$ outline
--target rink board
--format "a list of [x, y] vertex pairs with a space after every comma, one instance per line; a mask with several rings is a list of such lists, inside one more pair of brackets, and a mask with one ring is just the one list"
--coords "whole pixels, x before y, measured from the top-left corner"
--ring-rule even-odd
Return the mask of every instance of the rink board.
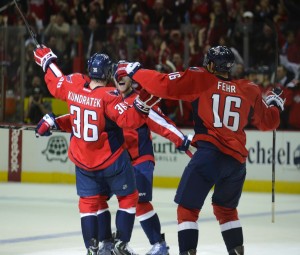
[[[74, 166], [72, 162], [68, 159], [67, 152], [70, 134], [54, 132], [52, 136], [36, 138], [33, 131], [0, 129], [0, 138], [1, 142], [0, 155], [0, 181], [28, 182], [41, 183], [75, 183]], [[244, 189], [250, 191], [270, 192], [272, 187], [271, 185], [272, 171], [272, 141], [273, 133], [269, 132], [247, 131], [247, 146], [249, 153], [247, 164], [247, 177]], [[276, 131], [276, 191], [286, 193], [300, 193], [300, 132], [286, 132]], [[158, 187], [172, 188], [177, 187], [180, 177], [190, 158], [184, 153], [177, 151], [171, 142], [153, 133], [152, 135], [156, 161], [154, 185]], [[193, 130], [185, 129], [182, 131], [186, 134], [193, 133]]]

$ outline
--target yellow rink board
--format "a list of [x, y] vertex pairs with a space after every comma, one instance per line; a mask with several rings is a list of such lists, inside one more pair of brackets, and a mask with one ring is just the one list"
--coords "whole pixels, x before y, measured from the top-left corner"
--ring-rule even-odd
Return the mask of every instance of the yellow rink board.
[[[34, 183], [54, 183], [75, 184], [75, 174], [69, 174], [56, 172], [46, 173], [30, 172], [26, 172], [21, 174], [21, 182]], [[251, 192], [272, 192], [272, 185], [271, 181], [250, 180], [246, 180], [244, 186], [243, 190]], [[296, 194], [300, 194], [300, 182], [293, 182], [275, 181], [275, 192], [281, 193]], [[154, 187], [165, 188], [176, 188], [180, 180], [180, 177], [154, 177]], [[7, 172], [3, 171], [0, 171], [0, 182], [7, 182], [8, 178], [7, 176]]]

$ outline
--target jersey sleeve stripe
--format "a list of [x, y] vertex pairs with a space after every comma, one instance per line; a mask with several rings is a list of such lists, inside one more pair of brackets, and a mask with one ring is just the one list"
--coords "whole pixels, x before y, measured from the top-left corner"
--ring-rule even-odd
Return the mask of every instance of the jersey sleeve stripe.
[[153, 121], [161, 126], [162, 126], [167, 129], [171, 132], [175, 134], [182, 139], [184, 139], [184, 135], [173, 125], [169, 123], [159, 114], [155, 111], [152, 109], [151, 108], [149, 114], [148, 118], [149, 118]]
[[56, 77], [60, 77], [63, 76], [63, 75], [59, 68], [53, 63], [52, 62], [49, 66], [49, 67]]

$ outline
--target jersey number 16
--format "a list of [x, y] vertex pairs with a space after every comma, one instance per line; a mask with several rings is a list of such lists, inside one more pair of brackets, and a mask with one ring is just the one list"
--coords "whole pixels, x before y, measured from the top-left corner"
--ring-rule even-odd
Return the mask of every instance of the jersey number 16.
[[[212, 95], [213, 103], [214, 127], [217, 128], [221, 128], [224, 126], [223, 125], [233, 131], [237, 131], [239, 127], [240, 117], [240, 116], [239, 112], [235, 112], [231, 110], [231, 107], [233, 103], [235, 108], [240, 108], [241, 104], [241, 98], [238, 97], [228, 96], [225, 98], [225, 102], [223, 115], [223, 119], [222, 121], [219, 114], [220, 106], [220, 95], [218, 94], [214, 94]], [[232, 118], [232, 121], [230, 121], [230, 118]]]

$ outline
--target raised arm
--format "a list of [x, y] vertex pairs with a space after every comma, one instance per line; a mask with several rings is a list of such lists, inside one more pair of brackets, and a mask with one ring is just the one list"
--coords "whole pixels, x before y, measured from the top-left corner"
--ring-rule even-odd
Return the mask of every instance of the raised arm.
[[158, 72], [153, 70], [142, 69], [139, 63], [135, 62], [136, 63], [124, 63], [118, 64], [118, 67], [115, 73], [116, 80], [118, 80], [125, 76], [129, 76], [138, 83], [150, 93], [156, 96], [163, 98], [174, 99], [176, 100], [181, 99], [187, 101], [192, 101], [199, 96], [203, 90], [205, 90], [209, 83], [210, 84], [211, 75], [204, 69], [195, 67], [187, 69], [185, 72], [176, 72], [167, 74]]

